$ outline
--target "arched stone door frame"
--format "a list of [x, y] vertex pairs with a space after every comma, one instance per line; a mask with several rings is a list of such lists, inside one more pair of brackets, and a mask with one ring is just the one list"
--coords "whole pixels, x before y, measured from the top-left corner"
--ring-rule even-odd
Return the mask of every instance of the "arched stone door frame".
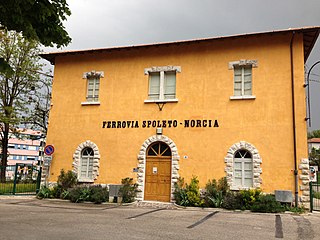
[[138, 172], [137, 175], [138, 193], [136, 199], [139, 201], [143, 201], [144, 199], [145, 175], [146, 163], [147, 150], [150, 145], [156, 142], [164, 142], [170, 147], [172, 156], [171, 165], [171, 200], [173, 200], [174, 185], [179, 177], [179, 172], [178, 174], [179, 167], [179, 163], [180, 157], [175, 143], [169, 137], [162, 135], [154, 135], [145, 140], [140, 149], [138, 156], [138, 164], [137, 168]]

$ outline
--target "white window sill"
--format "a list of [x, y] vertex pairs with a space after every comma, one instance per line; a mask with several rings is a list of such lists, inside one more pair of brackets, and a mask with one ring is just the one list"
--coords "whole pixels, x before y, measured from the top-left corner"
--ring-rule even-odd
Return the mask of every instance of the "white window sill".
[[99, 101], [96, 101], [92, 102], [81, 102], [81, 105], [100, 105], [100, 102]]
[[145, 102], [143, 103], [167, 103], [174, 102], [172, 103], [177, 102], [178, 102], [178, 99], [148, 99], [143, 101]]
[[92, 179], [78, 179], [78, 182], [85, 183], [92, 183], [95, 181]]
[[237, 186], [230, 186], [230, 190], [237, 191], [241, 190], [245, 190], [256, 189], [252, 187]]
[[245, 95], [247, 96], [230, 96], [230, 100], [251, 100], [256, 99], [256, 96], [252, 95], [248, 96], [250, 95]]

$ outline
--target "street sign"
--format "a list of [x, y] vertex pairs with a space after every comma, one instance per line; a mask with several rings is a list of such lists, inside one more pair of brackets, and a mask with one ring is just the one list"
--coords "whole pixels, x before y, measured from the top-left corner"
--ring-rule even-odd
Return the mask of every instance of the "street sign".
[[47, 145], [46, 147], [45, 145], [44, 151], [45, 155], [50, 156], [54, 153], [54, 146], [52, 145]]
[[310, 182], [317, 182], [318, 166], [310, 166], [310, 175], [309, 173]]
[[52, 156], [44, 156], [43, 162], [44, 164], [44, 166], [50, 166], [52, 160]]

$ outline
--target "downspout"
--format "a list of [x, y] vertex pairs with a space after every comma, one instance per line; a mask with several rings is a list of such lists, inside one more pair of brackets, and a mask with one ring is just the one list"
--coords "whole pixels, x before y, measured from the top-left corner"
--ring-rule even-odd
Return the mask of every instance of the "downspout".
[[293, 52], [293, 40], [295, 35], [295, 31], [293, 31], [290, 43], [290, 51], [291, 71], [291, 77], [292, 97], [292, 113], [293, 125], [293, 129], [294, 157], [294, 175], [295, 201], [295, 205], [297, 208], [298, 204], [298, 176], [297, 161], [297, 157], [296, 134], [296, 125], [295, 106], [295, 100], [294, 81], [294, 71]]

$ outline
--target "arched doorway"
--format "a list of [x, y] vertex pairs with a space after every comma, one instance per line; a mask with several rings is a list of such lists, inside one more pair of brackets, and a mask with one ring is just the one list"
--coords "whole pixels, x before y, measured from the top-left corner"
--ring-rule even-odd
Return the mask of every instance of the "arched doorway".
[[166, 144], [162, 142], [156, 142], [148, 147], [146, 157], [145, 187], [144, 196], [144, 200], [151, 200], [156, 201], [169, 202], [171, 195], [171, 167], [172, 155], [170, 147]]

